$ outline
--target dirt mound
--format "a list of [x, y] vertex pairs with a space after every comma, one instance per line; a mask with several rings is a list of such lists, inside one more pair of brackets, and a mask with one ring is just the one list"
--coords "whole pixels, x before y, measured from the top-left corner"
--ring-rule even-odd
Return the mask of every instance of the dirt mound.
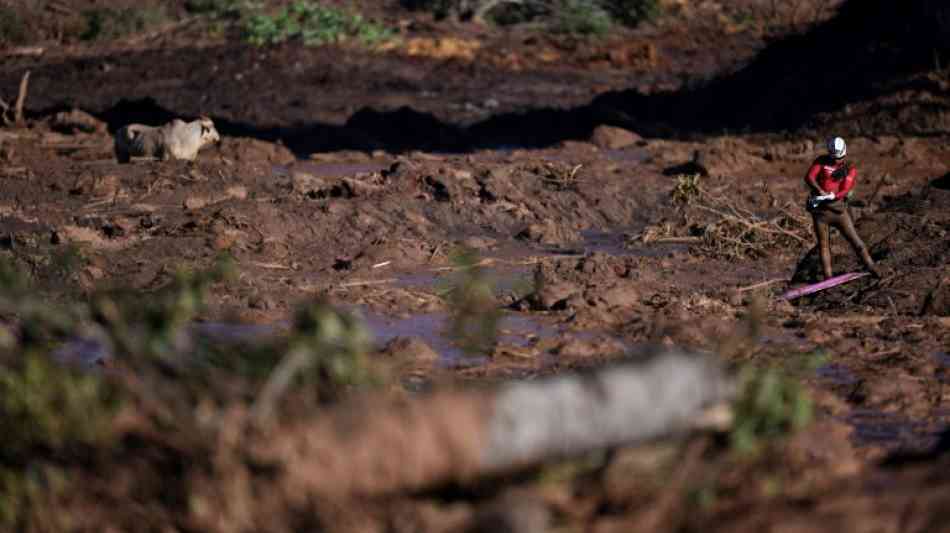
[[742, 70], [696, 89], [647, 96], [635, 91], [601, 95], [592, 105], [625, 114], [632, 123], [646, 123], [651, 130], [673, 123], [678, 130], [720, 131], [724, 128], [766, 131], [797, 128], [828, 129], [851, 134], [861, 131], [896, 132], [946, 131], [946, 120], [936, 121], [947, 107], [945, 80], [929, 80], [923, 76], [938, 68], [939, 58], [950, 56], [949, 27], [950, 7], [938, 0], [917, 0], [897, 3], [884, 0], [850, 0], [842, 5], [836, 18], [802, 35], [793, 35], [770, 45]]

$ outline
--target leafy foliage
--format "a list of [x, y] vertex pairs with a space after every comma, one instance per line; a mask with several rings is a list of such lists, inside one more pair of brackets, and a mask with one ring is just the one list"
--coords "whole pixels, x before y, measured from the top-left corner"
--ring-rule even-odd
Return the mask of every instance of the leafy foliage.
[[730, 441], [733, 449], [740, 454], [756, 453], [769, 440], [784, 436], [808, 425], [813, 420], [813, 402], [801, 382], [788, 375], [779, 368], [756, 369], [751, 367], [747, 367], [742, 370], [740, 377], [741, 390], [737, 401], [734, 406], [734, 421], [730, 436]]
[[634, 27], [643, 22], [651, 21], [662, 15], [662, 6], [659, 0], [603, 0], [602, 4], [605, 10], [611, 15], [613, 19], [627, 26]]
[[[351, 388], [379, 383], [366, 358], [371, 346], [369, 332], [357, 316], [336, 310], [320, 300], [300, 306], [288, 333], [235, 350], [228, 342], [202, 340], [195, 330], [195, 320], [205, 308], [206, 293], [215, 284], [232, 278], [236, 269], [226, 256], [207, 270], [180, 270], [168, 285], [148, 295], [148, 305], [142, 305], [142, 294], [118, 290], [94, 294], [86, 300], [55, 306], [36, 293], [22, 274], [5, 261], [0, 261], [0, 416], [8, 433], [0, 452], [0, 529], [22, 530], [26, 523], [52, 530], [69, 529], [58, 521], [69, 519], [66, 513], [46, 516], [44, 512], [85, 468], [95, 469], [110, 458], [123, 456], [123, 430], [115, 424], [118, 411], [134, 412], [142, 424], [151, 425], [164, 437], [184, 443], [182, 451], [202, 458], [210, 453], [207, 447], [222, 429], [223, 413], [235, 409], [268, 415], [279, 414], [278, 407], [304, 407], [308, 412], [324, 402], [337, 400]], [[95, 339], [113, 355], [115, 369], [109, 372], [79, 371], [53, 360], [55, 352], [79, 339]]]
[[702, 193], [702, 189], [699, 184], [700, 180], [700, 174], [682, 174], [677, 177], [676, 184], [670, 194], [671, 198], [675, 203], [682, 204], [688, 204], [692, 202], [694, 198], [699, 197]]
[[452, 260], [460, 270], [461, 276], [447, 294], [451, 310], [449, 334], [468, 356], [482, 355], [491, 351], [497, 342], [498, 326], [502, 316], [501, 311], [495, 297], [493, 284], [479, 265], [478, 253], [466, 248], [462, 248], [454, 254]]
[[645, 21], [653, 20], [663, 12], [660, 0], [401, 0], [401, 4], [408, 9], [431, 12], [437, 19], [453, 16], [462, 19], [483, 18], [496, 24], [505, 25], [539, 22], [547, 29], [557, 32], [584, 35], [601, 35], [608, 32], [615, 23], [633, 27]]
[[0, 43], [21, 44], [26, 42], [29, 38], [27, 27], [18, 13], [12, 8], [4, 6], [0, 6]]
[[552, 28], [556, 32], [585, 35], [605, 35], [611, 28], [613, 21], [609, 13], [597, 4], [586, 0], [562, 0], [554, 13], [554, 22]]
[[351, 14], [336, 8], [323, 6], [304, 0], [299, 0], [272, 15], [260, 13], [250, 16], [244, 24], [244, 36], [249, 43], [260, 46], [280, 43], [294, 39], [301, 39], [306, 46], [314, 46], [336, 43], [353, 38], [366, 45], [375, 45], [392, 37], [393, 33], [390, 29], [367, 20], [357, 14]]
[[85, 30], [79, 35], [80, 39], [88, 41], [114, 39], [137, 32], [140, 32], [168, 20], [167, 14], [162, 7], [156, 8], [94, 9], [83, 12], [83, 17], [85, 21]]

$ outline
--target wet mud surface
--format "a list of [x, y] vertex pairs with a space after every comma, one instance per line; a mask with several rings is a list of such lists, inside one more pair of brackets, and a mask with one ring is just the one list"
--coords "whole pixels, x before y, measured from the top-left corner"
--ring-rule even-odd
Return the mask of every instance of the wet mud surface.
[[[207, 267], [221, 254], [233, 255], [241, 272], [235, 281], [215, 286], [200, 333], [233, 342], [281, 331], [297, 302], [320, 298], [361, 313], [376, 338], [376, 358], [401, 361], [400, 376], [411, 390], [446, 372], [461, 380], [527, 379], [615, 361], [634, 347], [656, 342], [719, 352], [736, 363], [782, 364], [821, 353], [825, 363], [800, 379], [814, 393], [818, 422], [789, 447], [784, 473], [791, 496], [770, 500], [737, 481], [733, 499], [710, 511], [710, 528], [760, 531], [766, 516], [792, 518], [813, 487], [831, 488], [860, 509], [873, 509], [882, 485], [907, 494], [928, 483], [946, 497], [950, 479], [927, 471], [947, 468], [942, 452], [950, 422], [950, 200], [945, 71], [889, 94], [836, 94], [835, 100], [854, 104], [827, 121], [804, 124], [787, 114], [771, 122], [751, 120], [751, 133], [731, 134], [691, 126], [680, 115], [643, 117], [639, 102], [619, 104], [620, 90], [639, 86], [638, 98], [674, 84], [689, 62], [677, 62], [677, 47], [669, 43], [659, 63], [615, 68], [455, 61], [284, 46], [266, 50], [220, 44], [194, 50], [107, 50], [11, 60], [0, 67], [1, 86], [9, 93], [23, 69], [32, 69], [30, 129], [0, 129], [0, 254], [21, 268], [52, 301], [80, 298], [102, 288], [124, 287], [147, 293], [168, 283], [177, 269]], [[803, 173], [821, 150], [828, 122], [847, 124], [849, 153], [861, 171], [852, 208], [858, 230], [885, 274], [881, 281], [867, 277], [789, 302], [777, 298], [785, 290], [815, 280], [819, 268], [804, 202]], [[109, 133], [121, 122], [210, 113], [225, 138], [193, 162], [115, 162]], [[467, 357], [444, 330], [452, 310], [446, 295], [464, 270], [453, 258], [462, 248], [476, 251], [503, 313], [497, 345], [489, 352]], [[737, 33], [728, 44], [742, 50], [713, 67], [727, 79], [698, 95], [685, 90], [652, 102], [688, 97], [699, 106], [748, 77], [773, 73], [768, 53], [741, 74], [728, 75], [764, 45], [758, 38]], [[97, 133], [63, 133], [53, 128], [51, 113], [67, 100], [94, 114], [104, 125]], [[109, 355], [92, 342], [77, 340], [60, 354], [87, 365]], [[835, 273], [858, 270], [858, 264], [840, 235], [833, 238]], [[830, 503], [812, 503], [802, 528], [848, 514]], [[912, 118], [931, 112], [928, 126], [901, 128], [902, 115], [887, 103], [903, 97]], [[585, 517], [583, 497], [539, 493]], [[596, 531], [623, 530], [618, 514], [601, 516]], [[925, 109], [905, 92], [930, 93], [934, 105]], [[698, 188], [681, 196], [686, 175], [700, 175]], [[781, 60], [798, 41], [770, 49]], [[907, 458], [931, 456], [925, 468]], [[771, 85], [772, 95], [797, 85]], [[538, 111], [536, 101], [559, 111]], [[429, 512], [447, 519], [450, 509]], [[616, 509], [640, 509], [628, 501]]]

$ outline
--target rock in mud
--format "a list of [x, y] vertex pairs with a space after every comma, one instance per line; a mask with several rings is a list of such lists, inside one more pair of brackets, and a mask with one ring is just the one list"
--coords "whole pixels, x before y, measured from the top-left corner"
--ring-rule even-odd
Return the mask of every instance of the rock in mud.
[[635, 288], [629, 285], [617, 285], [598, 294], [599, 299], [605, 303], [608, 308], [625, 308], [634, 306], [640, 301], [640, 294]]
[[560, 225], [549, 219], [541, 223], [532, 224], [516, 234], [515, 238], [541, 244], [556, 245], [576, 242], [581, 240], [579, 233], [573, 229]]
[[491, 203], [502, 200], [506, 200], [510, 202], [517, 202], [523, 200], [523, 196], [519, 190], [514, 186], [511, 179], [512, 169], [507, 167], [498, 167], [490, 170], [481, 175], [477, 180], [480, 189], [478, 194], [482, 201]]
[[439, 355], [425, 341], [418, 337], [414, 336], [398, 336], [389, 341], [382, 350], [382, 354], [392, 358], [401, 363], [423, 363], [430, 364], [438, 361]]
[[928, 292], [924, 300], [920, 314], [923, 315], [950, 316], [950, 284], [943, 279], [939, 284]]
[[497, 245], [497, 241], [489, 237], [481, 236], [472, 236], [464, 239], [460, 242], [461, 245], [467, 248], [478, 251], [483, 251], [488, 250]]
[[107, 124], [86, 112], [78, 109], [72, 109], [74, 110], [56, 113], [50, 121], [50, 127], [54, 130], [63, 133], [72, 134], [80, 132], [89, 133], [105, 132], [107, 129]]
[[248, 299], [248, 307], [251, 309], [266, 311], [272, 310], [276, 308], [275, 302], [269, 296], [261, 294], [253, 294]]
[[510, 491], [487, 503], [478, 508], [469, 526], [464, 532], [469, 533], [543, 533], [550, 530], [551, 513], [544, 501], [536, 495], [526, 492], [521, 494], [516, 491]]
[[601, 125], [595, 128], [590, 138], [590, 142], [602, 149], [620, 149], [637, 143], [642, 141], [642, 137], [633, 132], [625, 129], [612, 126]]
[[73, 195], [90, 195], [112, 197], [116, 196], [121, 187], [121, 182], [119, 177], [113, 174], [100, 175], [88, 174], [84, 174], [79, 177], [68, 192]]
[[242, 162], [268, 162], [273, 164], [288, 165], [296, 160], [294, 154], [288, 149], [282, 145], [249, 138], [232, 138], [224, 137], [221, 142], [219, 152], [227, 158]]
[[295, 170], [291, 172], [291, 187], [294, 192], [313, 198], [320, 198], [329, 196], [332, 187], [324, 179], [303, 171]]
[[575, 284], [561, 280], [551, 273], [545, 271], [540, 265], [534, 276], [536, 290], [529, 297], [534, 308], [541, 310], [564, 309], [567, 305], [567, 301], [571, 298], [580, 294], [581, 290], [579, 286]]
[[554, 283], [546, 283], [535, 292], [533, 297], [535, 306], [541, 310], [553, 310], [565, 308], [567, 300], [580, 292], [579, 286], [566, 282], [556, 282]]
[[691, 160], [686, 162], [665, 168], [662, 173], [667, 176], [692, 175], [699, 175], [705, 177], [709, 177], [710, 173], [705, 161], [703, 153], [698, 150], [693, 152]]
[[385, 190], [386, 189], [382, 186], [368, 182], [363, 180], [351, 178], [344, 178], [342, 181], [344, 196], [348, 198], [361, 197], [366, 197]]

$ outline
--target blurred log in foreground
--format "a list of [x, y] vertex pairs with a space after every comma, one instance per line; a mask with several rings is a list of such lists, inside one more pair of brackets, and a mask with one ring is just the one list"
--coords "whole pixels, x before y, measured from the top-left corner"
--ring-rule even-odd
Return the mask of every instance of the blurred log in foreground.
[[280, 433], [268, 435], [253, 447], [257, 461], [282, 465], [283, 477], [282, 489], [290, 500], [304, 501], [310, 495], [367, 495], [407, 489], [416, 489], [447, 481], [460, 481], [616, 445], [639, 442], [688, 430], [701, 421], [709, 409], [731, 399], [735, 392], [735, 382], [712, 357], [667, 350], [638, 362], [603, 369], [591, 374], [565, 376], [533, 382], [515, 382], [490, 390], [444, 393], [392, 402], [357, 401], [337, 407], [317, 421], [281, 426]]

